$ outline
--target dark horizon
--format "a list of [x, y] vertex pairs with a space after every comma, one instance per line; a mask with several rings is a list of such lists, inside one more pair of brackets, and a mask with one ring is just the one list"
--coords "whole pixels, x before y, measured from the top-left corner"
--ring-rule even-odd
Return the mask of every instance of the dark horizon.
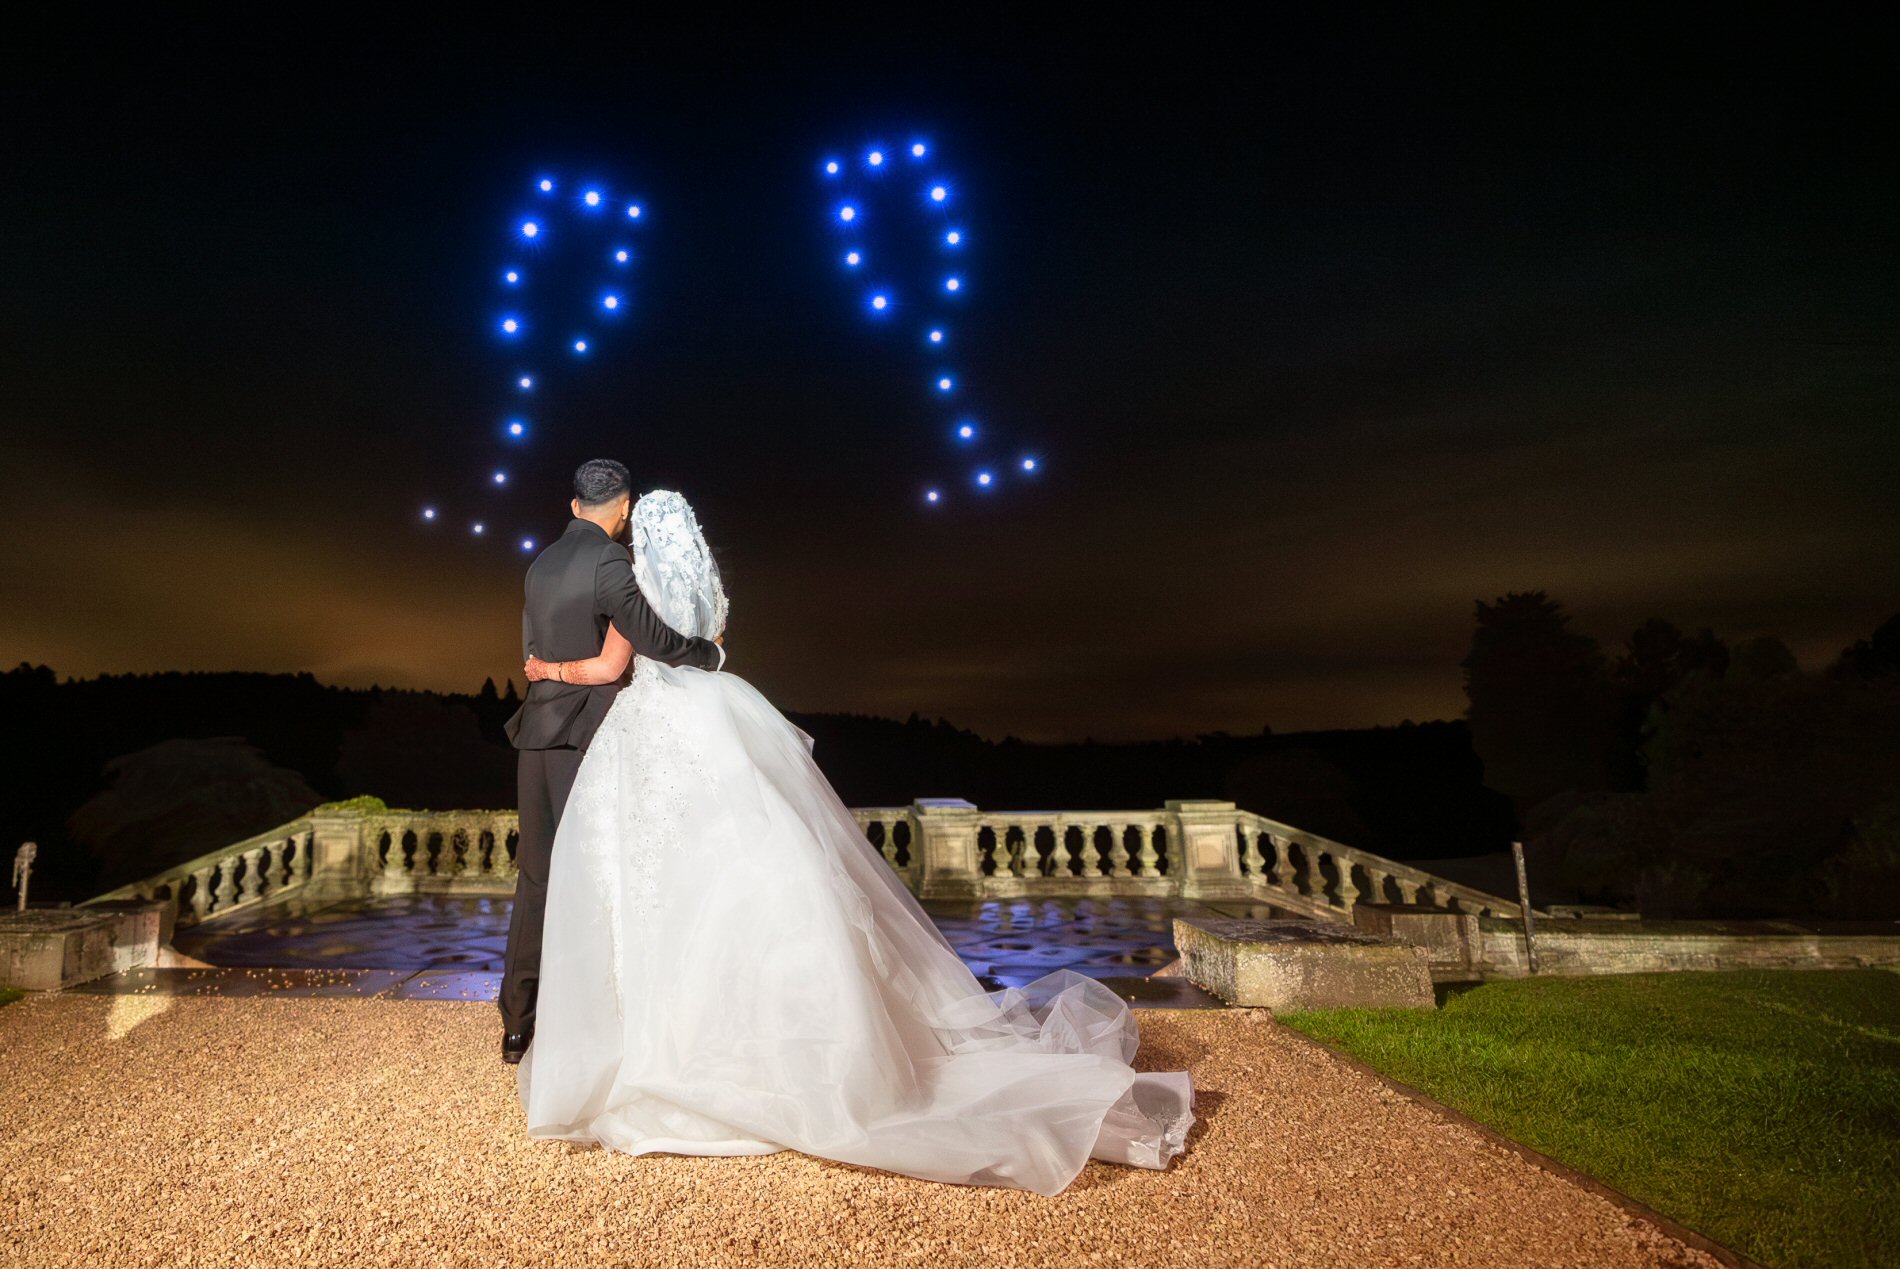
[[[20, 32], [8, 89], [22, 147], [0, 205], [15, 233], [0, 368], [7, 380], [0, 663], [40, 662], [67, 676], [183, 670], [309, 671], [323, 682], [463, 691], [519, 675], [520, 554], [417, 521], [430, 502], [544, 539], [561, 528], [571, 467], [602, 454], [694, 499], [732, 590], [731, 665], [787, 711], [942, 717], [984, 736], [1106, 740], [1347, 728], [1460, 716], [1473, 600], [1545, 589], [1609, 648], [1651, 615], [1736, 640], [1775, 634], [1813, 671], [1900, 607], [1895, 270], [1887, 76], [1872, 30], [1520, 16], [1490, 26], [1392, 14], [1276, 25], [1270, 43], [1215, 29], [1052, 40], [1020, 23], [869, 41], [807, 28], [676, 36], [631, 26], [476, 33], [406, 17], [363, 31], [129, 17]], [[948, 157], [970, 208], [971, 337], [958, 368], [1048, 461], [1037, 486], [927, 512], [916, 494], [946, 460], [934, 413], [844, 300], [813, 174], [825, 152], [917, 129]], [[500, 409], [491, 281], [529, 177], [582, 172], [644, 191], [640, 306], [625, 338], [563, 397], [502, 493], [479, 489]]]

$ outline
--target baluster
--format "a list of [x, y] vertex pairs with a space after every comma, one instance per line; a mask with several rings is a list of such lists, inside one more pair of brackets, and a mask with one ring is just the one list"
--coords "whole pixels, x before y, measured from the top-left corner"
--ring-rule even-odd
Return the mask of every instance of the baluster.
[[236, 901], [237, 889], [235, 874], [235, 859], [228, 856], [215, 866], [219, 869], [219, 879], [214, 896], [213, 911], [220, 911], [231, 906]]
[[289, 885], [293, 872], [292, 854], [298, 848], [295, 836], [278, 843], [273, 860], [274, 866], [272, 880], [274, 889], [281, 889]]
[[1098, 871], [1103, 875], [1113, 878], [1127, 875], [1126, 859], [1120, 848], [1114, 824], [1099, 824], [1091, 827], [1089, 831], [1089, 846], [1098, 856]]
[[1355, 902], [1360, 893], [1352, 878], [1352, 862], [1350, 858], [1337, 855], [1332, 855], [1333, 861], [1338, 874], [1337, 894], [1341, 906], [1350, 918]]
[[264, 881], [263, 870], [264, 848], [258, 847], [243, 852], [241, 857], [245, 867], [240, 895], [241, 901], [248, 903], [261, 898]]
[[213, 865], [196, 869], [191, 875], [196, 884], [191, 899], [191, 908], [194, 919], [201, 920], [208, 916], [215, 896], [212, 892], [212, 879], [215, 869]]
[[1385, 870], [1374, 868], [1369, 865], [1365, 868], [1371, 889], [1370, 894], [1372, 902], [1383, 903], [1387, 901], [1386, 883], [1390, 876]]
[[1138, 827], [1140, 834], [1137, 859], [1142, 876], [1152, 877], [1159, 875], [1159, 856], [1154, 845], [1154, 825], [1142, 825]]

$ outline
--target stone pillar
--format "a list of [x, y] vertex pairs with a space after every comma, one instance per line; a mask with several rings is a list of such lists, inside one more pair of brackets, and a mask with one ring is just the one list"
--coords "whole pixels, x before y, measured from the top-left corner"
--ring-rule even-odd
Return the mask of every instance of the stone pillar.
[[[983, 880], [978, 845], [978, 808], [966, 800], [953, 798], [916, 799], [911, 810], [913, 833], [913, 869], [919, 898], [973, 898], [981, 892]], [[998, 848], [999, 864], [1003, 844], [999, 837]]]
[[363, 812], [355, 810], [318, 812], [311, 816], [311, 870], [305, 883], [315, 897], [352, 897], [366, 894], [369, 879], [361, 844]]
[[1171, 800], [1166, 803], [1171, 850], [1171, 879], [1177, 877], [1181, 895], [1191, 898], [1236, 898], [1249, 896], [1251, 888], [1240, 868], [1236, 830], [1238, 815], [1236, 803], [1225, 801], [1193, 801]]

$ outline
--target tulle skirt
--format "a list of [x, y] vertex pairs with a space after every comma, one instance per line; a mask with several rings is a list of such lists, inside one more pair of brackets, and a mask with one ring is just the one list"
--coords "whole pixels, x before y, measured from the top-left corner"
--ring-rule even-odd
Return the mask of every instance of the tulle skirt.
[[741, 678], [640, 662], [586, 753], [553, 847], [534, 1040], [517, 1073], [530, 1135], [641, 1153], [736, 1155], [787, 1150], [939, 1181], [1061, 1192], [1091, 1157], [1150, 1168], [1166, 1167], [1192, 1125], [1192, 1085], [1186, 1073], [1137, 1074], [1131, 1066], [1139, 1038], [1134, 1017], [1114, 991], [1067, 970], [1022, 988], [985, 992], [852, 819], [812, 760], [808, 739]]

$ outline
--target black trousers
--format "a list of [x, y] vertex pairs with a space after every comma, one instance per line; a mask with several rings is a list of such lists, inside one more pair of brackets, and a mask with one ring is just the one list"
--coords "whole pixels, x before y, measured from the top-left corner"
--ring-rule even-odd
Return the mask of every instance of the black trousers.
[[518, 878], [510, 921], [499, 1000], [506, 1033], [525, 1032], [533, 1027], [541, 958], [546, 897], [552, 846], [557, 828], [584, 753], [579, 748], [518, 750], [519, 832], [516, 859]]

